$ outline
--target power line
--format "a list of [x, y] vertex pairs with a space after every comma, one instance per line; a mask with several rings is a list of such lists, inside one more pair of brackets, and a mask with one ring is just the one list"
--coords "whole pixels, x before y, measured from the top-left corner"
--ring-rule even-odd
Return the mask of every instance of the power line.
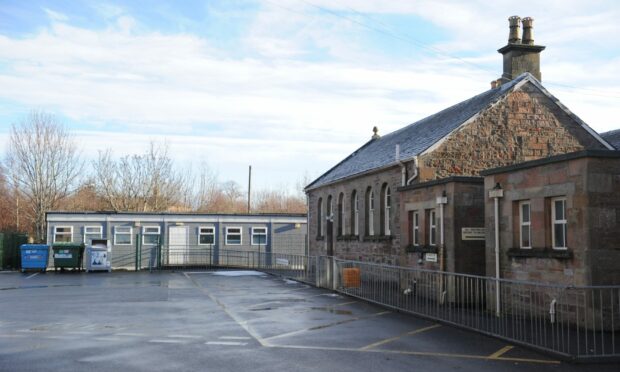
[[[496, 74], [495, 70], [489, 68], [469, 61], [457, 56], [455, 56], [439, 48], [427, 44], [408, 35], [402, 35], [391, 30], [385, 23], [372, 19], [376, 23], [383, 25], [385, 28], [380, 28], [351, 17], [346, 16], [337, 12], [306, 0], [297, 0], [329, 14], [333, 16], [344, 19], [376, 32], [389, 36], [428, 51], [436, 55], [456, 60], [469, 65], [479, 70]], [[566, 84], [548, 81], [544, 84], [555, 86], [561, 88], [566, 88], [578, 91], [586, 91], [594, 93], [574, 92], [578, 94], [592, 96], [616, 98], [620, 99], [620, 92], [606, 92], [593, 89], [578, 87]], [[343, 6], [364, 18], [373, 18], [348, 6]], [[291, 11], [292, 10], [269, 1], [267, 1], [281, 8]], [[305, 14], [295, 10], [294, 13]]]

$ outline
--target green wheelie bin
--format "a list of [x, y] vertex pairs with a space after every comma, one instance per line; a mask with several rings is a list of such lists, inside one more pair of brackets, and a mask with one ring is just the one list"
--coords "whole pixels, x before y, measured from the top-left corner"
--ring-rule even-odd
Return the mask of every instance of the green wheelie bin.
[[54, 244], [52, 247], [53, 251], [54, 265], [55, 272], [59, 269], [63, 270], [70, 268], [74, 270], [82, 271], [82, 266], [84, 250], [84, 244], [69, 244], [65, 243], [63, 244]]

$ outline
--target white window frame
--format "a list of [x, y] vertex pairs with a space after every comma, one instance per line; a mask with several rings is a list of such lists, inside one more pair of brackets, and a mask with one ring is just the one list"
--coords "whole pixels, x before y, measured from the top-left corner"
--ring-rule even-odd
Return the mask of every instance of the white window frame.
[[417, 211], [413, 211], [412, 218], [413, 231], [412, 240], [413, 240], [412, 244], [415, 246], [419, 246], [420, 244], [420, 235], [419, 212]]
[[[528, 200], [519, 202], [519, 247], [522, 249], [532, 249], [532, 240], [531, 217], [531, 202]], [[523, 236], [523, 231], [525, 225], [528, 229], [528, 239], [529, 245], [524, 245]], [[528, 205], [528, 221], [524, 221], [523, 206]]]
[[[568, 248], [567, 240], [568, 236], [567, 215], [566, 197], [557, 197], [551, 199], [552, 217], [551, 223], [552, 237], [552, 248], [556, 250], [567, 250]], [[564, 246], [560, 247], [556, 245], [556, 239], [555, 226], [559, 224], [564, 226], [563, 233], [564, 231]], [[563, 202], [563, 219], [556, 219], [556, 202]]]
[[[53, 242], [56, 243], [56, 236], [59, 235], [65, 235], [70, 234], [70, 241], [68, 242], [59, 242], [62, 243], [72, 243], [73, 241], [73, 226], [70, 226], [65, 225], [61, 226], [54, 226]], [[59, 233], [56, 231], [60, 228], [64, 229], [66, 228], [70, 229], [70, 233], [62, 232], [63, 233]]]
[[368, 225], [369, 230], [368, 235], [370, 236], [374, 236], [374, 191], [371, 189], [368, 200], [369, 205], [369, 209], [368, 218], [369, 218]]
[[[225, 245], [242, 245], [243, 241], [243, 235], [242, 231], [243, 231], [242, 227], [238, 226], [229, 226], [225, 227]], [[237, 235], [237, 233], [232, 234], [228, 231], [232, 229], [238, 229], [239, 231], [238, 236], [239, 234], [239, 243], [229, 243], [228, 238], [229, 240], [229, 235]]]
[[[133, 228], [130, 226], [114, 226], [114, 245], [123, 246], [128, 246], [133, 245]], [[119, 235], [120, 234], [124, 234], [122, 235], [129, 234], [130, 237], [129, 242], [130, 243], [117, 243], [117, 235]], [[129, 232], [125, 232], [119, 233], [118, 231], [119, 227], [121, 229], [129, 229]]]
[[358, 236], [359, 234], [359, 196], [357, 192], [355, 193], [354, 208], [354, 212], [353, 231], [353, 235]]
[[435, 209], [431, 209], [429, 212], [429, 245], [432, 246], [436, 246], [437, 244], [437, 234], [436, 217], [436, 213]]
[[[213, 226], [199, 226], [198, 229], [198, 245], [209, 246], [215, 245], [215, 227]], [[203, 236], [212, 236], [213, 238], [213, 243], [201, 243], [201, 237]], [[204, 232], [203, 234], [202, 229], [210, 229], [211, 231], [210, 233]]]
[[386, 187], [385, 196], [384, 195], [385, 210], [384, 214], [385, 220], [384, 218], [385, 235], [387, 236], [391, 235], [390, 222], [390, 210], [391, 192], [390, 187]]
[[[92, 235], [99, 235], [99, 239], [103, 239], [103, 228], [102, 226], [90, 225], [86, 225], [88, 226], [84, 226], [83, 243], [86, 244], [87, 242], [87, 236]], [[93, 228], [99, 229], [97, 233], [92, 232], [88, 232], [88, 229], [92, 229]]]
[[[159, 226], [143, 226], [142, 229], [142, 245], [146, 245], [151, 246], [156, 245], [156, 243], [146, 243], [144, 239], [146, 235], [154, 235], [161, 236], [161, 227]], [[147, 233], [147, 229], [153, 229], [151, 228], [156, 228], [158, 233], [148, 232]]]
[[[254, 227], [255, 226], [251, 227], [251, 245], [254, 246], [266, 246], [268, 243], [268, 229], [269, 228], [260, 226]], [[264, 235], [265, 237], [265, 243], [254, 243], [254, 236]], [[254, 230], [264, 230], [264, 233], [257, 234]]]

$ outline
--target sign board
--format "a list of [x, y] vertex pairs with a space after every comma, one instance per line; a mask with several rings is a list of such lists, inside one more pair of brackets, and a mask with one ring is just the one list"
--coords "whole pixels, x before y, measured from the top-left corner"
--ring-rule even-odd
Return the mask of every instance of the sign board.
[[437, 262], [437, 254], [435, 253], [426, 253], [425, 256], [425, 260], [428, 262]]
[[289, 261], [287, 259], [277, 258], [276, 259], [276, 264], [279, 265], [289, 265]]
[[480, 240], [484, 241], [486, 238], [486, 228], [476, 227], [463, 227], [462, 230], [462, 240]]

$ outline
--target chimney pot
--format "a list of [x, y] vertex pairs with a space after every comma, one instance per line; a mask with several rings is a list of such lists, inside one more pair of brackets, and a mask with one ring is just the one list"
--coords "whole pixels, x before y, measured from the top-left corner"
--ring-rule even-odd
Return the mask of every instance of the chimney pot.
[[492, 80], [490, 84], [491, 84], [491, 88], [493, 89], [497, 88], [497, 80]]
[[523, 26], [523, 41], [522, 39], [523, 44], [529, 45], [533, 45], [534, 43], [533, 30], [533, 23], [534, 19], [530, 17], [525, 17], [527, 18], [523, 18], [522, 22]]
[[509, 34], [508, 43], [511, 44], [517, 44], [521, 43], [520, 28], [520, 24], [521, 18], [518, 16], [512, 16], [508, 18], [509, 22]]

